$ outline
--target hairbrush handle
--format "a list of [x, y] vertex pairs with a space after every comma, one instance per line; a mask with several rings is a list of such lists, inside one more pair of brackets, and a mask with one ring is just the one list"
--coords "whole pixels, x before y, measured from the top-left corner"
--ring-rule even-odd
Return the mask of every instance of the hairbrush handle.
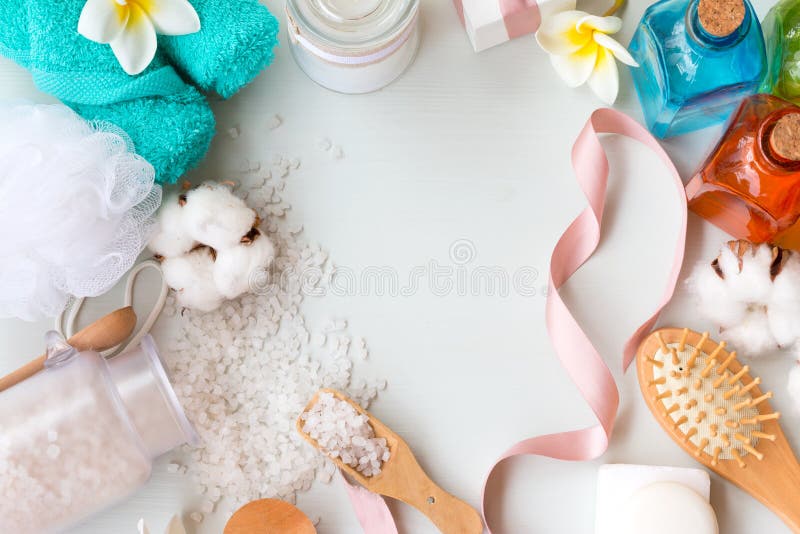
[[773, 476], [748, 476], [740, 481], [732, 481], [750, 493], [779, 516], [794, 533], [800, 534], [800, 466], [789, 445], [776, 423], [775, 425], [780, 433], [775, 443], [775, 447], [771, 454], [766, 456], [759, 467]]
[[[136, 325], [137, 319], [133, 308], [129, 306], [115, 311], [101, 318], [78, 332], [69, 339], [68, 343], [79, 351], [88, 350], [104, 351], [114, 347], [126, 340], [132, 333]], [[41, 371], [44, 367], [46, 355], [40, 356], [0, 379], [0, 392], [11, 387]]]

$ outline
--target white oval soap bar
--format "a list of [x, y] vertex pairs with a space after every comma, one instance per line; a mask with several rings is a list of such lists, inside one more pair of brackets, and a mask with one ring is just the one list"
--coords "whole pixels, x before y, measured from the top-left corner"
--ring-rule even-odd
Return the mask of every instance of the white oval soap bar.
[[715, 514], [709, 503], [693, 490], [681, 484], [672, 482], [658, 482], [642, 488], [634, 493], [620, 511], [620, 534], [718, 534], [718, 526]]

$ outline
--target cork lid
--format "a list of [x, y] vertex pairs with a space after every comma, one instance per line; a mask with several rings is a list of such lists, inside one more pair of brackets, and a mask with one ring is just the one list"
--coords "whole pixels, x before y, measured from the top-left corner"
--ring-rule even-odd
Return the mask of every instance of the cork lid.
[[782, 116], [776, 123], [770, 134], [770, 147], [775, 154], [784, 159], [792, 161], [800, 161], [800, 112], [793, 112]]
[[744, 0], [700, 0], [698, 6], [698, 17], [701, 25], [704, 30], [713, 36], [722, 38], [731, 34], [739, 28], [743, 21], [745, 16], [745, 7]]

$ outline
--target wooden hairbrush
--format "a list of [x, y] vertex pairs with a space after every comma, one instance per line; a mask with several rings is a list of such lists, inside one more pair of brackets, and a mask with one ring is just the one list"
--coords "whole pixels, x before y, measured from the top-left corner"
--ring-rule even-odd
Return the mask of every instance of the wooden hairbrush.
[[738, 363], [735, 351], [728, 352], [724, 341], [719, 343], [712, 341], [707, 333], [701, 334], [687, 329], [665, 328], [653, 332], [639, 347], [636, 358], [639, 383], [647, 405], [661, 425], [677, 444], [703, 464], [749, 493], [771, 509], [795, 532], [800, 533], [800, 466], [787, 441], [778, 422], [780, 414], [772, 410], [769, 401], [773, 392], [761, 393], [761, 379], [751, 377], [749, 366]]

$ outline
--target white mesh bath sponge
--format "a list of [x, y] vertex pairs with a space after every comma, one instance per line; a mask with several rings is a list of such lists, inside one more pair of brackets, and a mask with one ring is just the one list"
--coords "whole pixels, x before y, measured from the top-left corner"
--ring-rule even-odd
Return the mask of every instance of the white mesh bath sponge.
[[153, 222], [153, 215], [161, 201], [161, 188], [154, 184], [154, 168], [135, 153], [125, 133], [111, 125], [88, 123], [64, 105], [0, 105], [0, 265], [0, 317], [17, 317], [28, 320], [57, 315], [65, 306], [70, 297], [96, 296], [109, 290], [133, 264], [147, 242]]

